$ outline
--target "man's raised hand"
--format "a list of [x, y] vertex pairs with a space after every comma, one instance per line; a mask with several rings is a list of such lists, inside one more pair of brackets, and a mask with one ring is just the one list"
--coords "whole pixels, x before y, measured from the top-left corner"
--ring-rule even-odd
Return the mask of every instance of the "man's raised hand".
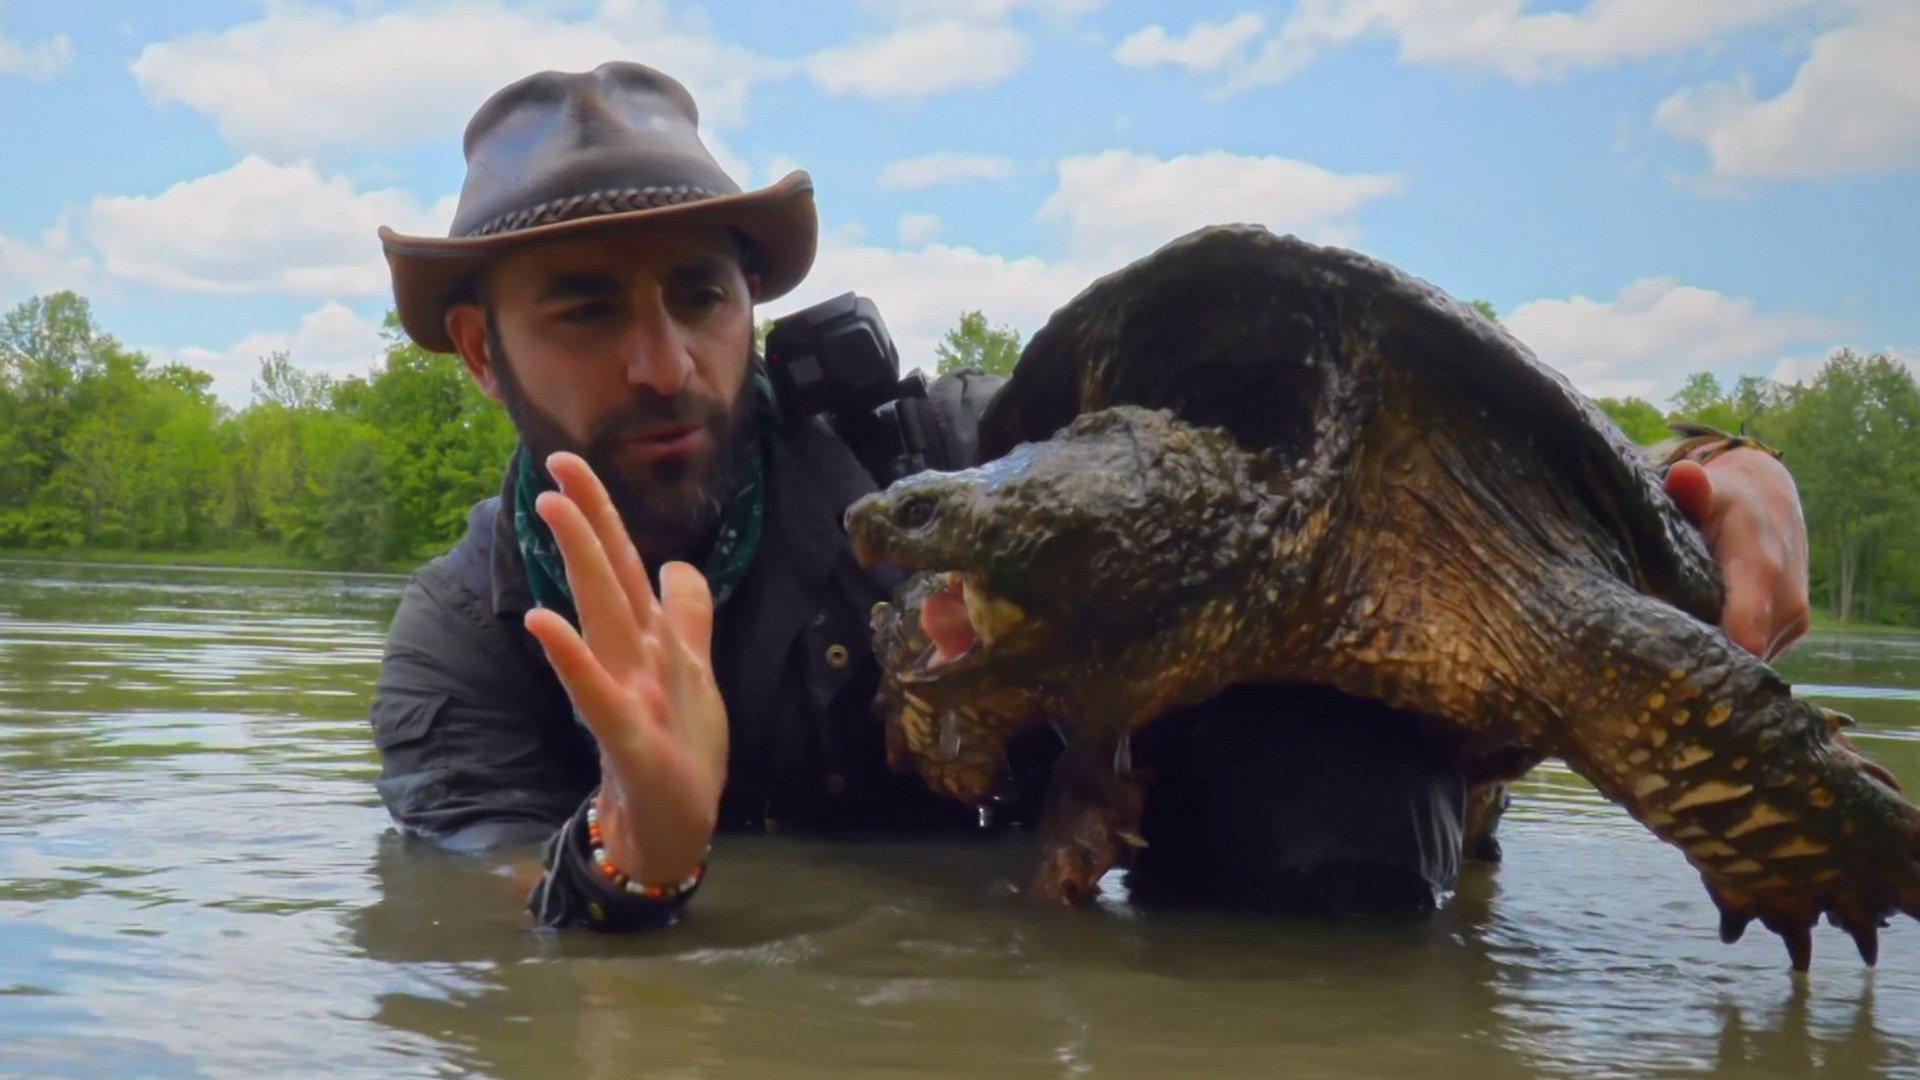
[[601, 751], [602, 783], [598, 807], [608, 859], [630, 877], [650, 885], [684, 880], [698, 867], [714, 830], [726, 769], [728, 738], [725, 710], [709, 662], [714, 607], [705, 577], [690, 564], [674, 562], [661, 567], [660, 596], [654, 594], [643, 563], [605, 489], [586, 462], [572, 453], [557, 453], [546, 464], [562, 490], [541, 494], [535, 506], [558, 540], [580, 622], [580, 631], [548, 608], [528, 612], [524, 625], [537, 638]]

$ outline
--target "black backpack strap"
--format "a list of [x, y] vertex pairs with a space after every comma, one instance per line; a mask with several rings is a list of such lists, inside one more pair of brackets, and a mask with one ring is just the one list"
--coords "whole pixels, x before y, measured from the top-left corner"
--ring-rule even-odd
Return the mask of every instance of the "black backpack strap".
[[977, 432], [980, 417], [994, 395], [1006, 381], [1006, 376], [989, 374], [975, 367], [938, 376], [929, 385], [926, 399], [905, 399], [900, 404], [905, 409], [910, 401], [924, 423], [927, 444], [926, 463], [929, 468], [947, 470], [965, 468], [976, 464]]
[[1007, 379], [972, 368], [942, 375], [926, 385], [925, 396], [913, 394], [900, 397], [872, 413], [836, 414], [832, 426], [881, 488], [919, 468], [948, 471], [966, 468], [975, 464], [978, 422], [992, 396]]

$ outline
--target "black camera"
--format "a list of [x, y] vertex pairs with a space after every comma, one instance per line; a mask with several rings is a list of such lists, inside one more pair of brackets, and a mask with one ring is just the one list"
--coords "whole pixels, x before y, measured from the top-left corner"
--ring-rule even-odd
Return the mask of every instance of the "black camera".
[[779, 318], [772, 326], [765, 345], [767, 369], [784, 417], [789, 423], [823, 413], [880, 485], [925, 468], [929, 441], [925, 378], [917, 373], [900, 379], [898, 352], [873, 301], [850, 292]]

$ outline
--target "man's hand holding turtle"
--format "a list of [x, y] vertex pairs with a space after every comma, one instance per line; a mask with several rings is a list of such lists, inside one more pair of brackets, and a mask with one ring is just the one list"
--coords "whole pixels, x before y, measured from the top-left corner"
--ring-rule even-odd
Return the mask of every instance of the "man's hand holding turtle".
[[542, 494], [535, 506], [560, 545], [580, 621], [580, 631], [548, 608], [529, 612], [524, 623], [539, 642], [601, 750], [602, 782], [597, 809], [608, 857], [619, 870], [642, 884], [668, 884], [688, 879], [701, 864], [713, 833], [726, 772], [728, 733], [726, 714], [709, 662], [713, 604], [705, 578], [691, 565], [675, 562], [662, 566], [657, 598], [642, 561], [602, 484], [585, 461], [571, 453], [550, 456], [547, 466], [562, 490]]
[[1766, 660], [1774, 657], [1805, 632], [1808, 624], [1807, 535], [1794, 481], [1780, 461], [1765, 451], [1746, 445], [1715, 454], [1703, 464], [1688, 459], [1675, 462], [1666, 474], [1665, 489], [1685, 516], [1702, 531], [1725, 580], [1726, 592], [1720, 625], [1737, 644]]

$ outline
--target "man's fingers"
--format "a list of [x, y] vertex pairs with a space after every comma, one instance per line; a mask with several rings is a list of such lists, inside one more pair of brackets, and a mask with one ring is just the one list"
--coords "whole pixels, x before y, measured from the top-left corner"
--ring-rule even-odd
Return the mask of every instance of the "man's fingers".
[[1722, 629], [1742, 648], [1757, 656], [1766, 657], [1774, 641], [1775, 629], [1772, 618], [1772, 599], [1769, 582], [1758, 566], [1749, 559], [1733, 559], [1723, 566], [1726, 594], [1721, 620]]
[[612, 742], [622, 742], [615, 732], [604, 730], [607, 718], [621, 715], [626, 697], [586, 643], [565, 618], [550, 609], [537, 608], [525, 614], [524, 625], [539, 642], [578, 712], [586, 722], [604, 750]]
[[710, 588], [704, 575], [692, 565], [682, 562], [669, 562], [662, 567], [661, 576], [662, 602], [666, 617], [680, 643], [706, 663], [710, 662], [710, 647], [713, 618], [713, 606]]
[[607, 554], [615, 575], [627, 597], [635, 623], [644, 632], [652, 621], [657, 605], [642, 559], [603, 484], [584, 459], [573, 453], [560, 452], [549, 456], [546, 465], [563, 492], [580, 508]]
[[624, 591], [598, 539], [580, 508], [568, 496], [548, 491], [536, 499], [536, 510], [551, 528], [561, 548], [567, 576], [586, 641], [609, 670], [622, 677], [645, 664], [640, 650], [640, 631]]
[[1665, 480], [1665, 491], [1685, 516], [1697, 527], [1705, 528], [1712, 509], [1713, 486], [1707, 471], [1698, 463], [1683, 459], [1669, 467]]

